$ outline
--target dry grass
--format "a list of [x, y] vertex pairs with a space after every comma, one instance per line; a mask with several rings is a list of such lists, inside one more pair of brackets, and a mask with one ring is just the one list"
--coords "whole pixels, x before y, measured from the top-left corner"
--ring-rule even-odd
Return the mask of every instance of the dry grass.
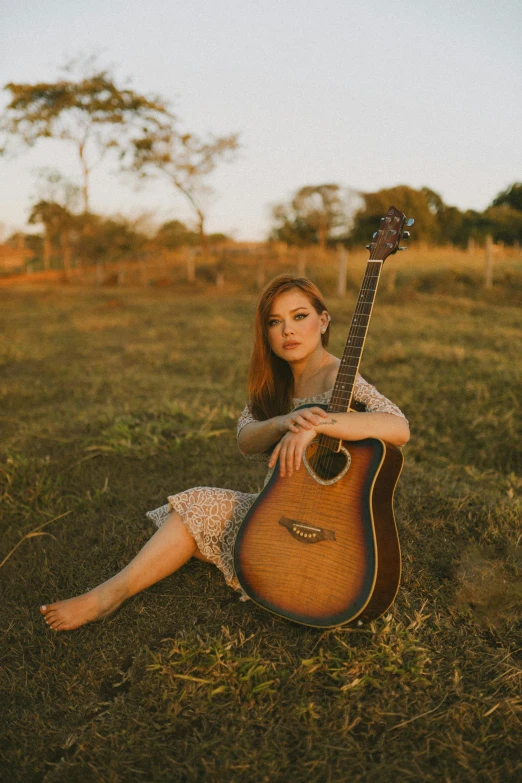
[[[74, 287], [93, 287], [102, 284], [115, 290], [124, 286], [176, 289], [177, 295], [210, 292], [219, 280], [225, 284], [224, 294], [257, 293], [260, 273], [265, 281], [280, 273], [302, 273], [302, 262], [306, 273], [317, 282], [326, 293], [334, 293], [337, 289], [339, 257], [335, 249], [321, 254], [316, 246], [302, 248], [265, 245], [244, 255], [232, 248], [212, 251], [206, 259], [196, 258], [196, 280], [188, 285], [185, 249], [149, 257], [139, 262], [121, 262], [116, 266], [72, 268], [70, 282]], [[485, 249], [477, 245], [472, 253], [450, 246], [416, 246], [413, 236], [409, 253], [398, 253], [387, 260], [382, 272], [381, 295], [393, 289], [397, 294], [411, 296], [414, 292], [460, 295], [468, 298], [495, 301], [497, 290], [483, 292], [485, 269]], [[522, 252], [516, 248], [492, 245], [494, 289], [502, 288], [504, 302], [522, 302]], [[347, 251], [347, 286], [353, 293], [359, 290], [361, 274], [368, 255], [364, 248]], [[55, 269], [24, 276], [24, 282], [39, 286], [57, 283], [63, 278], [63, 271]], [[83, 323], [80, 329], [109, 329], [110, 318], [100, 325], [95, 316], [90, 323]], [[0, 287], [16, 285], [19, 276], [2, 275], [0, 270]], [[119, 309], [118, 297], [111, 297], [107, 306]], [[125, 320], [121, 312], [115, 320]]]
[[[4, 289], [0, 292], [2, 379], [0, 476], [3, 627], [1, 780], [37, 783], [108, 781], [332, 781], [481, 781], [495, 783], [521, 779], [522, 700], [521, 533], [520, 315], [505, 287], [496, 287], [494, 302], [478, 291], [463, 295], [423, 293], [421, 286], [400, 286], [379, 298], [362, 372], [406, 411], [413, 429], [396, 503], [404, 561], [402, 587], [390, 614], [369, 626], [321, 632], [291, 625], [239, 600], [214, 569], [196, 561], [128, 602], [111, 619], [65, 635], [52, 634], [39, 617], [38, 604], [82, 592], [123, 567], [152, 532], [143, 512], [164, 502], [167, 494], [202, 483], [256, 492], [262, 483], [263, 469], [242, 460], [234, 441], [235, 420], [242, 406], [255, 300], [253, 294], [207, 291], [189, 296], [171, 288], [109, 291], [89, 288]], [[350, 319], [354, 296], [343, 302], [333, 300], [334, 351], [339, 351]]]

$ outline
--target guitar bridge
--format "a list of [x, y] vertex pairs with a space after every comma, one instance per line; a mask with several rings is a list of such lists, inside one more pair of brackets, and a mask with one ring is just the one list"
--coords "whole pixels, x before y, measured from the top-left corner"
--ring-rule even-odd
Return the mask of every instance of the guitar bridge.
[[323, 540], [336, 540], [335, 531], [322, 528], [310, 525], [285, 517], [281, 517], [279, 521], [280, 525], [286, 528], [295, 539], [309, 544], [316, 543]]

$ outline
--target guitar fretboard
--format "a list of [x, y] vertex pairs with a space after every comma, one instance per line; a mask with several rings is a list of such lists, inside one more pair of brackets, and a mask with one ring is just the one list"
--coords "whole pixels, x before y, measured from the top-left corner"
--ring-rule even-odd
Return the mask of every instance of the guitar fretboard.
[[328, 407], [328, 412], [345, 412], [349, 409], [352, 398], [353, 391], [371, 316], [380, 274], [383, 262], [379, 260], [369, 260], [356, 306], [334, 387]]

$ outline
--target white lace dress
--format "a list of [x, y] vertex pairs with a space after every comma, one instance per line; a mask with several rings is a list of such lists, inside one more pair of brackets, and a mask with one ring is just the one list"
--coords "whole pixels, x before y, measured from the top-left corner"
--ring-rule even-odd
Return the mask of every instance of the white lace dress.
[[[241, 600], [248, 600], [238, 582], [233, 565], [233, 551], [235, 539], [240, 525], [258, 495], [231, 490], [212, 487], [196, 487], [168, 497], [168, 503], [154, 510], [145, 514], [158, 528], [164, 523], [172, 510], [176, 511], [195, 540], [199, 551], [222, 571], [228, 585], [241, 593]], [[358, 375], [354, 389], [353, 400], [364, 404], [367, 412], [387, 412], [406, 418], [399, 408]], [[314, 397], [292, 399], [295, 407], [309, 404], [328, 403], [332, 389]], [[237, 437], [245, 425], [257, 420], [252, 415], [247, 404], [237, 423]], [[248, 459], [268, 462], [271, 450], [263, 454], [246, 456]], [[265, 486], [272, 473], [270, 469], [265, 479]]]

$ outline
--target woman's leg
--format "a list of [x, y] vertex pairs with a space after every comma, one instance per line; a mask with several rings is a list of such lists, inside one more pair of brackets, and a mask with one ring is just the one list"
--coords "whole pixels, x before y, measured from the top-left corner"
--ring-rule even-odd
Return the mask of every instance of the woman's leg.
[[49, 626], [56, 630], [72, 630], [91, 621], [104, 618], [117, 609], [123, 601], [162, 579], [177, 570], [195, 554], [200, 554], [193, 538], [186, 528], [177, 512], [173, 511], [165, 522], [144, 546], [136, 556], [122, 571], [92, 590], [80, 596], [41, 607], [40, 610]]

